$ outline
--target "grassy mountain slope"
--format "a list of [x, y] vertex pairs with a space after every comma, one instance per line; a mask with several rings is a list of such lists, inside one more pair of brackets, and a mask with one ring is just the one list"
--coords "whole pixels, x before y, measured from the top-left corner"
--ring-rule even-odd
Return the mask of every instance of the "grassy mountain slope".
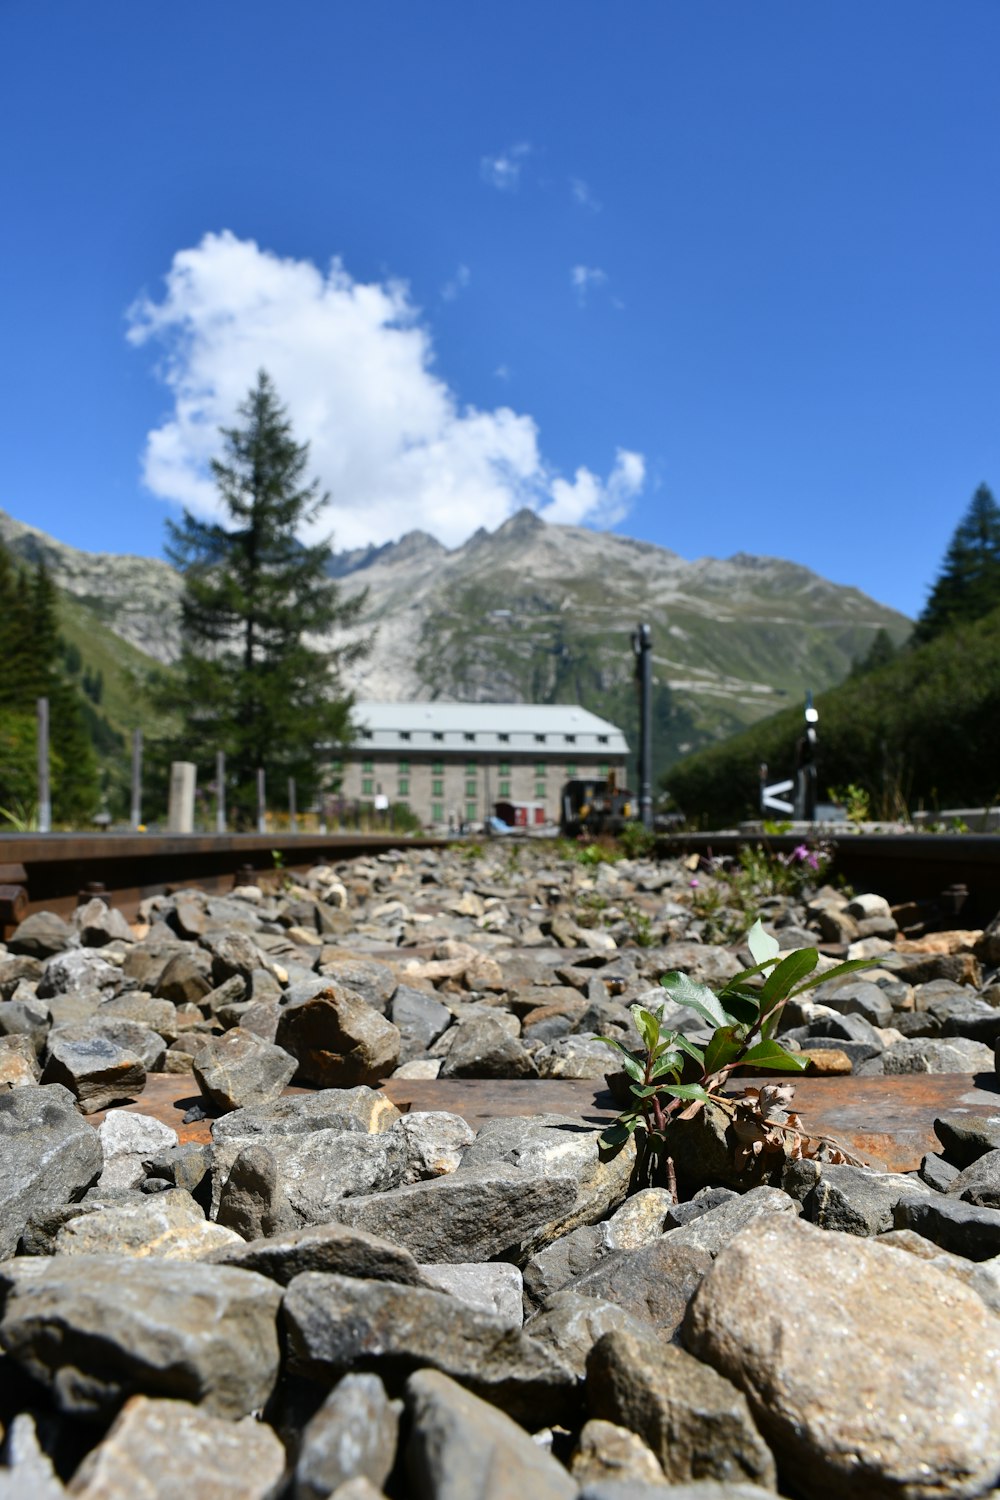
[[[904, 650], [893, 662], [863, 677], [851, 679], [818, 697], [819, 741], [818, 773], [821, 795], [852, 782], [865, 788], [876, 816], [896, 816], [904, 807], [993, 804], [1000, 799], [1000, 771], [996, 751], [1000, 709], [1000, 613], [999, 609], [975, 623], [957, 628], [921, 647]], [[672, 768], [665, 781], [675, 800], [691, 820], [716, 828], [757, 813], [758, 766], [765, 761], [773, 779], [792, 773], [795, 743], [803, 723], [798, 707], [768, 719], [724, 743], [691, 755]]]

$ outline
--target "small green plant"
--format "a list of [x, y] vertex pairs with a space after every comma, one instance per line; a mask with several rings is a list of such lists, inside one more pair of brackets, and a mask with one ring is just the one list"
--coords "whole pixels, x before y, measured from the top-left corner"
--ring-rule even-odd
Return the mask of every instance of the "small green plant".
[[790, 832], [793, 826], [791, 820], [775, 820], [765, 819], [762, 824], [763, 832], [768, 835], [782, 835]]
[[483, 847], [480, 843], [475, 842], [463, 846], [461, 852], [465, 858], [471, 862], [483, 857]]
[[[722, 1093], [733, 1073], [742, 1068], [802, 1072], [808, 1060], [786, 1049], [774, 1036], [786, 1003], [822, 982], [869, 966], [870, 960], [849, 960], [817, 976], [818, 951], [814, 948], [798, 949], [778, 960], [779, 943], [764, 931], [758, 918], [746, 938], [755, 964], [726, 982], [718, 992], [677, 971], [665, 974], [660, 981], [672, 1001], [693, 1011], [715, 1029], [704, 1050], [689, 1041], [684, 1035], [663, 1025], [663, 1006], [654, 1011], [637, 1004], [629, 1007], [642, 1045], [636, 1050], [614, 1037], [599, 1038], [619, 1053], [633, 1103], [602, 1133], [601, 1144], [610, 1149], [621, 1145], [635, 1132], [639, 1147], [636, 1181], [644, 1185], [660, 1179], [677, 1199], [676, 1169], [670, 1150], [670, 1127], [675, 1120], [692, 1118], [708, 1103], [718, 1104], [735, 1122], [748, 1103]], [[791, 1131], [800, 1141], [807, 1138], [797, 1124], [774, 1122], [760, 1116], [760, 1095], [750, 1103], [749, 1124], [766, 1138], [768, 1130]]]
[[830, 796], [835, 803], [843, 806], [848, 820], [856, 824], [864, 823], [870, 819], [870, 798], [866, 789], [858, 784], [850, 783], [841, 789], [830, 788]]
[[655, 946], [656, 940], [650, 917], [632, 902], [625, 902], [622, 907], [622, 916], [628, 925], [630, 939], [639, 947], [646, 948]]
[[0, 821], [8, 825], [14, 832], [25, 833], [37, 831], [38, 827], [38, 813], [36, 805], [16, 800], [11, 808], [0, 807]]
[[626, 857], [630, 859], [638, 859], [652, 854], [656, 847], [656, 834], [638, 821], [626, 822], [618, 837], [618, 842]]
[[281, 872], [285, 867], [285, 860], [283, 851], [275, 849], [270, 851], [271, 855], [273, 870]]

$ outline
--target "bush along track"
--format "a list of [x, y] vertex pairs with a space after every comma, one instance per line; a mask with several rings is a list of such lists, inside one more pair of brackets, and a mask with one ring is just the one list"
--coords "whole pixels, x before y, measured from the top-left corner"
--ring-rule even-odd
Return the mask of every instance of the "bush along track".
[[802, 947], [781, 957], [779, 941], [764, 931], [758, 918], [746, 939], [755, 964], [727, 981], [717, 992], [677, 971], [664, 975], [661, 983], [674, 1005], [693, 1011], [715, 1029], [704, 1049], [664, 1024], [664, 1008], [630, 1007], [643, 1046], [635, 1050], [616, 1037], [599, 1038], [621, 1055], [632, 1106], [601, 1134], [606, 1149], [620, 1147], [632, 1133], [640, 1133], [635, 1179], [642, 1187], [662, 1181], [677, 1201], [677, 1176], [671, 1148], [671, 1126], [696, 1118], [706, 1105], [713, 1104], [731, 1117], [737, 1165], [749, 1166], [788, 1138], [792, 1159], [821, 1153], [829, 1160], [861, 1164], [833, 1142], [808, 1137], [795, 1114], [769, 1119], [768, 1110], [784, 1111], [794, 1092], [789, 1087], [746, 1090], [741, 1097], [726, 1097], [722, 1091], [736, 1070], [803, 1072], [809, 1060], [783, 1046], [774, 1036], [786, 1003], [819, 985], [871, 966], [871, 959], [849, 960], [817, 976], [818, 949]]
[[[95, 898], [71, 916], [29, 915], [0, 952], [0, 1497], [89, 1500], [185, 1495], [243, 1500], [664, 1500], [842, 1500], [985, 1500], [1000, 1480], [1000, 1154], [996, 1113], [964, 1108], [935, 1122], [941, 1150], [906, 1173], [861, 1169], [802, 1132], [787, 1095], [798, 1044], [830, 1073], [964, 1072], [982, 1090], [1000, 1031], [1000, 927], [905, 940], [881, 898], [807, 886], [758, 897], [750, 949], [712, 943], [684, 860], [562, 858], [553, 847], [500, 841], [476, 850], [401, 849], [300, 872], [282, 869], [224, 895], [188, 889], [147, 898], [134, 925]], [[466, 1120], [439, 1107], [401, 1112], [377, 1084], [389, 1080], [586, 1080], [600, 1089], [611, 1055], [598, 1033], [622, 1042], [648, 1083], [621, 1073], [639, 1123], [607, 1151], [594, 1118], [556, 1112]], [[145, 1073], [174, 1073], [196, 1140], [142, 1110]], [[663, 1178], [670, 1155], [680, 1190], [633, 1187], [639, 1144], [658, 1130], [654, 1100], [666, 1122], [664, 1151], [647, 1162]], [[785, 1073], [733, 1097], [738, 1079], [777, 1055], [792, 1058]], [[817, 940], [878, 964], [860, 977], [813, 950]], [[720, 921], [742, 937], [751, 921], [721, 887]]]

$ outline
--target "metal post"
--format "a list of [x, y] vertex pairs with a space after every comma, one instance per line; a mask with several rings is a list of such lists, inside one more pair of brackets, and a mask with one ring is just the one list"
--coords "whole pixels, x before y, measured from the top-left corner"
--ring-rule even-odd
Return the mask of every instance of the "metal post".
[[645, 828], [653, 830], [652, 765], [652, 652], [651, 629], [648, 624], [640, 623], [632, 636], [632, 644], [636, 659], [636, 673], [639, 690], [640, 741], [638, 763], [640, 820]]
[[806, 694], [806, 704], [804, 712], [804, 731], [797, 744], [794, 801], [794, 816], [798, 821], [815, 822], [817, 794], [817, 773], [816, 758], [818, 742], [817, 726], [819, 715], [813, 705], [812, 692]]
[[262, 834], [266, 833], [266, 797], [265, 772], [263, 768], [258, 768], [256, 775], [257, 797], [257, 833]]
[[132, 743], [131, 795], [130, 829], [134, 832], [138, 831], [142, 822], [142, 782], [143, 738], [141, 728], [133, 730]]
[[298, 830], [296, 795], [296, 782], [294, 777], [288, 777], [288, 786], [289, 826], [291, 834], [297, 834]]
[[36, 704], [37, 716], [37, 760], [38, 830], [42, 833], [51, 832], [51, 804], [49, 770], [49, 702], [47, 697], [39, 697]]
[[226, 757], [224, 752], [220, 750], [216, 752], [216, 834], [224, 834], [226, 830]]

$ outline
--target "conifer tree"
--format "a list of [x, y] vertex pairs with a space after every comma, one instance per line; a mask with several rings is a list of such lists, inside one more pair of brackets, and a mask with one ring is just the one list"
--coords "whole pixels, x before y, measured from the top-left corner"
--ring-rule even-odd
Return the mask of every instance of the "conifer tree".
[[228, 524], [198, 519], [186, 511], [180, 523], [170, 523], [169, 557], [184, 575], [181, 661], [166, 699], [182, 716], [185, 736], [173, 748], [188, 758], [212, 765], [217, 748], [226, 751], [230, 806], [236, 806], [238, 821], [249, 823], [254, 806], [257, 768], [264, 768], [272, 791], [283, 801], [286, 777], [294, 775], [302, 807], [323, 782], [323, 750], [347, 741], [351, 700], [340, 679], [340, 669], [368, 648], [359, 640], [334, 648], [327, 644], [332, 633], [356, 624], [364, 599], [343, 600], [328, 575], [331, 540], [308, 544], [300, 539], [329, 501], [316, 480], [305, 481], [309, 445], [295, 443], [287, 416], [265, 371], [239, 410], [243, 425], [223, 430], [224, 456], [211, 465]]
[[957, 624], [979, 619], [1000, 604], [1000, 507], [985, 482], [977, 488], [966, 512], [951, 539], [942, 568], [914, 630], [913, 641], [919, 644], [930, 640]]

